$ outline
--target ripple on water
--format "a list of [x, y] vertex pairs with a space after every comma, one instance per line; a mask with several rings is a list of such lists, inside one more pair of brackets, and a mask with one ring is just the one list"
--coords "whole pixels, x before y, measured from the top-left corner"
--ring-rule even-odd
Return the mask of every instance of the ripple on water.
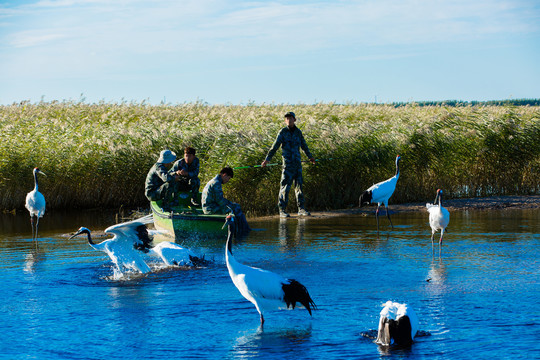
[[[35, 358], [139, 358], [152, 359], [175, 358], [289, 358], [292, 350], [297, 359], [322, 359], [394, 357], [460, 359], [465, 358], [500, 358], [502, 349], [508, 358], [528, 357], [539, 352], [537, 305], [539, 290], [538, 247], [540, 243], [538, 217], [528, 215], [527, 221], [512, 216], [490, 216], [453, 213], [451, 225], [440, 252], [432, 250], [426, 214], [397, 215], [393, 216], [395, 231], [388, 230], [385, 223], [377, 237], [374, 218], [319, 219], [278, 221], [252, 225], [266, 230], [255, 232], [235, 244], [235, 255], [239, 261], [297, 279], [307, 287], [318, 308], [311, 318], [305, 309], [269, 312], [262, 330], [256, 308], [243, 298], [230, 280], [223, 258], [224, 240], [207, 244], [203, 251], [215, 262], [201, 269], [166, 268], [151, 262], [152, 272], [143, 276], [130, 274], [124, 278], [114, 279], [114, 267], [106, 254], [92, 250], [84, 240], [71, 241], [44, 233], [37, 252], [27, 237], [10, 236], [0, 240], [0, 253], [5, 297], [11, 300], [0, 303], [0, 321], [4, 329], [0, 352], [7, 358]], [[379, 347], [362, 334], [376, 334], [381, 305], [388, 300], [411, 304], [420, 319], [420, 329], [431, 335], [417, 337], [414, 345], [407, 350]]]

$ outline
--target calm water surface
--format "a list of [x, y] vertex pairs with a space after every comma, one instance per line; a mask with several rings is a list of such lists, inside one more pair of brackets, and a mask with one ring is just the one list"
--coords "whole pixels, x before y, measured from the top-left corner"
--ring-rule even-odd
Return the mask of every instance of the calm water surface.
[[[251, 221], [252, 227], [260, 229], [235, 245], [235, 256], [239, 261], [297, 279], [307, 287], [318, 307], [311, 318], [305, 309], [268, 312], [263, 330], [254, 306], [242, 297], [230, 280], [224, 260], [224, 239], [193, 244], [193, 248], [215, 262], [206, 268], [187, 270], [172, 267], [126, 280], [112, 280], [113, 271], [108, 256], [90, 248], [84, 238], [67, 239], [63, 234], [74, 231], [81, 225], [100, 231], [115, 222], [113, 214], [89, 212], [79, 214], [47, 213], [41, 222], [39, 248], [35, 251], [31, 238], [30, 225], [26, 214], [0, 216], [0, 267], [2, 274], [0, 359], [122, 359], [229, 358], [298, 359], [389, 358], [437, 359], [538, 358], [540, 354], [539, 278], [540, 210], [478, 211], [454, 211], [441, 254], [432, 252], [427, 212], [397, 213], [393, 216], [395, 231], [388, 231], [386, 218], [381, 218], [382, 232], [377, 238], [374, 217], [355, 216], [335, 218]], [[377, 328], [381, 305], [388, 300], [407, 302], [417, 312], [423, 334], [409, 350], [380, 347], [365, 335]]]

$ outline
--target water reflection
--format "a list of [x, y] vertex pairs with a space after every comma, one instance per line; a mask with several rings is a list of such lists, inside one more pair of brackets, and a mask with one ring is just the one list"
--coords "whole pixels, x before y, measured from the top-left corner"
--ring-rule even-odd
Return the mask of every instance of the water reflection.
[[[111, 281], [112, 268], [109, 259], [92, 250], [84, 240], [69, 241], [62, 234], [84, 225], [99, 229], [113, 224], [112, 219], [94, 220], [94, 213], [80, 219], [47, 215], [43, 230], [57, 219], [59, 228], [50, 228], [51, 235], [39, 239], [40, 251], [34, 252], [26, 213], [17, 227], [10, 221], [16, 218], [10, 214], [7, 230], [0, 226], [0, 255], [6, 299], [0, 319], [5, 329], [0, 351], [7, 358], [27, 357], [50, 358], [54, 353], [73, 358], [103, 358], [122, 349], [125, 359], [159, 359], [175, 357], [280, 359], [293, 357], [313, 359], [395, 357], [461, 359], [464, 354], [481, 358], [498, 358], [502, 348], [509, 357], [524, 357], [538, 352], [538, 322], [534, 321], [539, 293], [538, 247], [540, 239], [540, 211], [526, 213], [507, 210], [503, 212], [455, 212], [444, 255], [440, 256], [437, 248], [429, 258], [429, 236], [425, 213], [397, 214], [396, 221], [408, 226], [395, 225], [395, 231], [383, 231], [377, 241], [376, 230], [359, 217], [292, 219], [254, 222], [266, 230], [251, 233], [242, 250], [242, 257], [284, 275], [293, 275], [307, 285], [321, 311], [314, 315], [312, 332], [304, 310], [277, 316], [260, 329], [253, 318], [253, 325], [245, 324], [245, 312], [251, 313], [251, 303], [240, 307], [250, 309], [236, 313], [235, 301], [239, 296], [229, 277], [223, 260], [224, 238], [201, 242], [208, 259], [216, 256], [216, 263], [198, 271], [172, 271], [142, 277]], [[410, 350], [379, 348], [371, 341], [353, 341], [359, 330], [373, 328], [377, 317], [372, 306], [388, 299], [410, 302], [419, 316], [420, 328], [432, 334], [416, 342]], [[85, 325], [86, 332], [73, 332], [73, 323]]]
[[448, 286], [447, 282], [448, 274], [447, 268], [445, 263], [440, 256], [437, 260], [433, 256], [429, 269], [427, 279], [428, 282], [426, 286], [427, 296], [426, 302], [427, 312], [425, 315], [433, 319], [436, 326], [435, 333], [439, 334], [448, 330], [447, 319], [448, 310], [447, 307]]
[[392, 345], [388, 346], [381, 345], [377, 344], [378, 348], [378, 352], [380, 356], [387, 356], [392, 355], [400, 357], [409, 357], [412, 353], [412, 348], [415, 344], [405, 347], [401, 347]]
[[24, 265], [24, 272], [29, 273], [31, 274], [35, 272], [36, 265], [44, 259], [44, 255], [37, 250], [38, 249], [33, 249], [29, 254], [28, 252], [25, 256]]
[[280, 218], [278, 232], [279, 243], [286, 249], [294, 248], [294, 247], [303, 243], [305, 231], [306, 231], [306, 219], [302, 218], [298, 218], [297, 221], [291, 221], [284, 218]]
[[428, 281], [433, 285], [437, 285], [438, 288], [444, 287], [446, 282], [447, 275], [446, 272], [447, 272], [446, 267], [441, 257], [439, 257], [437, 261], [433, 256], [430, 266], [430, 269], [428, 273]]
[[312, 325], [307, 323], [305, 328], [287, 329], [279, 329], [272, 331], [264, 331], [263, 327], [259, 326], [255, 332], [241, 335], [237, 338], [231, 351], [233, 354], [234, 358], [246, 359], [260, 356], [266, 354], [269, 350], [276, 351], [277, 353], [290, 351], [293, 347], [297, 347], [309, 341], [312, 336]]

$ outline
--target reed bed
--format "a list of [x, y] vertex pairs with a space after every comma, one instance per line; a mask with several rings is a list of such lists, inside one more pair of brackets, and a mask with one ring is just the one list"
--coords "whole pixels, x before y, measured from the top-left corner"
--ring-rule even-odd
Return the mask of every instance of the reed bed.
[[[396, 154], [401, 154], [401, 175], [392, 203], [432, 200], [437, 188], [445, 189], [445, 197], [467, 197], [540, 193], [540, 106], [418, 106], [414, 104], [397, 107], [391, 105], [322, 103], [311, 105], [264, 104], [260, 105], [209, 105], [202, 103], [150, 105], [144, 103], [108, 103], [88, 104], [80, 102], [55, 101], [35, 103], [24, 102], [0, 107], [0, 209], [23, 209], [25, 194], [33, 188], [32, 168], [37, 166], [49, 176], [40, 178], [40, 191], [44, 193], [49, 208], [110, 208], [122, 206], [147, 206], [144, 190], [145, 176], [161, 150], [167, 147], [182, 156], [184, 146], [196, 147], [201, 163], [202, 186], [224, 166], [260, 165], [283, 123], [283, 113], [294, 111], [312, 153], [319, 160], [315, 166], [304, 164], [304, 189], [309, 210], [325, 210], [356, 206], [360, 193], [372, 184], [392, 176], [395, 171], [394, 161]], [[231, 182], [224, 187], [226, 197], [240, 203], [249, 214], [276, 213], [281, 166], [239, 170]], [[281, 162], [279, 150], [272, 162]]]

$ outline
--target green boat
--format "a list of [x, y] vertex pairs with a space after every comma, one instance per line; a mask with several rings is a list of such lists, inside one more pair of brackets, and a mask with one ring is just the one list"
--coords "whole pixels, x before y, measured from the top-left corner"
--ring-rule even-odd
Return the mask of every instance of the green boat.
[[[226, 215], [218, 214], [207, 215], [203, 213], [201, 206], [193, 206], [190, 202], [190, 198], [189, 193], [181, 192], [178, 197], [178, 203], [164, 208], [161, 200], [149, 202], [153, 214], [154, 226], [157, 230], [165, 230], [169, 237], [176, 239], [198, 238], [227, 236], [227, 228], [223, 228]], [[199, 194], [199, 204], [200, 202], [200, 192]]]

